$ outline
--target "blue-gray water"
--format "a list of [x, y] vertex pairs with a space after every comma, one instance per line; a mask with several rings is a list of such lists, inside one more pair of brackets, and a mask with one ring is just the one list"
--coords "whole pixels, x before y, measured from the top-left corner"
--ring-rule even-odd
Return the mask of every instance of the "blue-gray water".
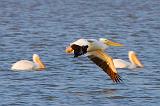
[[[155, 106], [160, 105], [160, 71], [159, 69], [160, 63], [160, 1], [159, 0], [1, 0], [0, 3], [0, 102], [0, 106], [52, 106], [107, 106], [105, 105], [114, 106]], [[114, 84], [105, 73], [98, 68], [98, 67], [83, 56], [79, 58], [75, 58], [71, 55], [67, 55], [64, 51], [66, 46], [71, 42], [81, 37], [86, 38], [93, 38], [97, 39], [101, 37], [108, 38], [118, 42], [123, 43], [126, 47], [112, 47], [108, 49], [108, 53], [115, 58], [128, 59], [127, 54], [128, 50], [135, 50], [145, 66], [144, 69], [129, 70], [127, 69], [118, 69], [124, 83], [120, 84]], [[31, 60], [33, 52], [39, 54], [46, 65], [47, 69], [43, 71], [15, 72], [10, 70], [11, 64], [21, 59], [26, 59]]]

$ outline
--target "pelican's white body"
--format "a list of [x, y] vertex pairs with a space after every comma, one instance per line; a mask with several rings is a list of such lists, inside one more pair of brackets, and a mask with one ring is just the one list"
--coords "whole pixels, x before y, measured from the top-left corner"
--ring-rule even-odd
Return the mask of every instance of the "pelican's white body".
[[31, 61], [25, 60], [22, 60], [18, 61], [12, 65], [11, 70], [34, 70], [38, 68], [38, 66], [34, 63]]
[[113, 59], [113, 62], [116, 68], [127, 68], [131, 69], [136, 68], [136, 65], [133, 64], [127, 61], [120, 59]]

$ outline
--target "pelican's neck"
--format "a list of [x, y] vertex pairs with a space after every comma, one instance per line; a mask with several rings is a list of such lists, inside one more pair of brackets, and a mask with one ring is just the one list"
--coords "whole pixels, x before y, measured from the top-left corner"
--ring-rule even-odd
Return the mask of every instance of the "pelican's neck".
[[45, 66], [38, 55], [33, 55], [33, 61], [38, 67], [38, 69], [45, 69]]

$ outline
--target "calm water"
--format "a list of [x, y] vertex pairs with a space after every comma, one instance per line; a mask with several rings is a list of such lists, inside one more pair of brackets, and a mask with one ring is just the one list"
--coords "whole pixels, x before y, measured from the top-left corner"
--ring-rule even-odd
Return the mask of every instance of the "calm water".
[[[160, 0], [88, 0], [11, 0], [1, 0], [0, 3], [0, 80], [0, 104], [3, 106], [50, 106], [85, 106], [107, 106], [105, 105], [114, 106], [155, 106], [160, 105], [160, 68], [159, 70], [160, 62], [160, 41]], [[64, 51], [65, 47], [71, 42], [81, 37], [88, 38], [98, 38], [102, 37], [112, 39], [115, 41], [123, 43], [126, 47], [108, 49], [108, 53], [115, 58], [122, 58], [127, 60], [127, 54], [128, 50], [135, 50], [146, 67], [143, 69], [130, 70], [126, 69], [118, 69], [119, 72], [123, 79], [124, 83], [120, 84], [115, 84], [94, 64], [85, 57], [75, 58], [71, 55], [66, 55]], [[31, 60], [33, 52], [39, 54], [47, 67], [46, 71], [14, 72], [10, 70], [11, 64], [21, 59], [27, 59]]]

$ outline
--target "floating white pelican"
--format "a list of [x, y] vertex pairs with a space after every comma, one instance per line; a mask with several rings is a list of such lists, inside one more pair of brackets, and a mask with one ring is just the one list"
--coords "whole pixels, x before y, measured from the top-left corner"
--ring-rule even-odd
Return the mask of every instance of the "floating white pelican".
[[128, 53], [128, 57], [130, 61], [131, 62], [124, 61], [126, 60], [118, 59], [113, 59], [113, 62], [116, 68], [130, 68], [128, 69], [138, 68], [139, 67], [140, 68], [145, 67], [143, 65], [138, 58], [135, 52], [133, 51], [129, 51]]
[[[91, 39], [87, 40], [89, 39], [80, 39], [70, 44], [70, 46], [66, 48], [66, 52], [68, 53], [72, 53], [74, 50], [74, 57], [77, 57], [84, 54], [87, 54], [87, 57], [92, 61], [98, 66], [103, 69], [104, 72], [108, 74], [113, 81], [114, 82], [120, 82], [121, 80], [115, 67], [111, 57], [108, 54], [104, 53], [104, 51], [107, 47], [108, 43], [107, 45], [104, 43], [110, 42], [104, 39], [100, 39], [100, 41], [95, 40]], [[122, 46], [122, 44], [112, 42], [112, 46]]]
[[38, 55], [37, 54], [33, 54], [33, 62], [31, 61], [26, 60], [22, 60], [18, 61], [12, 65], [11, 70], [41, 70], [45, 69], [45, 66]]

